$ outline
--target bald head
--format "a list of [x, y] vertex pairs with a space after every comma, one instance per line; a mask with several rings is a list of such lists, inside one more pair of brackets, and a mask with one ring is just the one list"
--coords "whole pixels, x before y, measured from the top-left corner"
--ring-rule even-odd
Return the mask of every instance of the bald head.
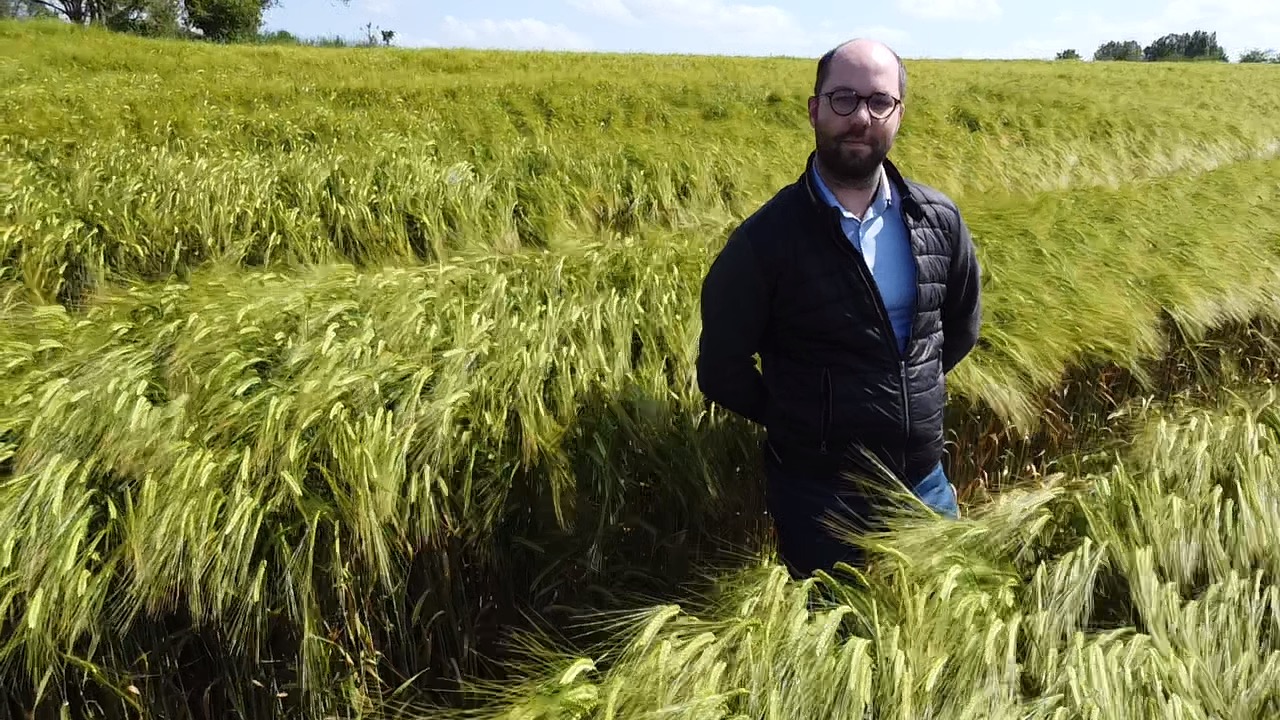
[[898, 96], [900, 100], [905, 100], [907, 80], [905, 66], [896, 52], [881, 42], [865, 38], [857, 38], [843, 43], [824, 54], [818, 62], [814, 91], [815, 95], [821, 94], [833, 67], [843, 66], [856, 68], [864, 72], [878, 74], [891, 69], [897, 73]]

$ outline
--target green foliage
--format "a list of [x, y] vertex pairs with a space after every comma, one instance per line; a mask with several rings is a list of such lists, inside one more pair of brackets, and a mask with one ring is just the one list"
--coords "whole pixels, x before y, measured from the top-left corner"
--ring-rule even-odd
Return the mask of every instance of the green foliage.
[[1057, 60], [1080, 60], [1081, 58], [1080, 54], [1074, 49], [1066, 49], [1058, 53], [1055, 58]]
[[1228, 62], [1228, 57], [1225, 51], [1217, 42], [1216, 32], [1199, 30], [1189, 33], [1171, 33], [1160, 37], [1144, 48], [1135, 40], [1109, 41], [1100, 45], [1092, 56], [1095, 61], [1213, 61]]
[[128, 0], [113, 7], [111, 13], [104, 18], [104, 24], [110, 30], [151, 37], [176, 37], [181, 34], [180, 21], [182, 10], [180, 0]]
[[1159, 38], [1143, 50], [1144, 59], [1148, 61], [1186, 61], [1203, 60], [1227, 62], [1228, 58], [1225, 50], [1217, 43], [1216, 32], [1196, 31], [1191, 33], [1168, 34]]
[[1251, 49], [1241, 54], [1238, 62], [1247, 64], [1250, 63], [1256, 64], [1261, 63], [1280, 63], [1280, 54], [1273, 50]]
[[0, 0], [0, 20], [7, 19], [49, 18], [54, 17], [54, 13], [51, 9], [32, 0]]
[[54, 17], [59, 17], [78, 25], [100, 25], [115, 30], [126, 30], [145, 19], [147, 12], [161, 6], [176, 7], [178, 0], [43, 0], [39, 3], [31, 2], [18, 2], [11, 0], [16, 5], [38, 5]]
[[257, 37], [265, 10], [276, 4], [279, 0], [49, 0], [39, 3], [28, 0], [0, 0], [0, 18], [27, 17], [59, 17], [80, 25], [99, 25], [113, 31], [151, 37], [181, 37], [196, 29], [205, 38], [221, 42], [250, 40]]
[[263, 12], [274, 0], [184, 0], [187, 20], [192, 27], [200, 31], [205, 38], [221, 42], [238, 41], [256, 37], [262, 22]]
[[[791, 178], [813, 138], [801, 111], [811, 63], [787, 60], [593, 59], [583, 81], [562, 74], [584, 62], [580, 57], [448, 52], [289, 50], [289, 73], [271, 70], [284, 50], [273, 47], [169, 47], [92, 32], [54, 51], [50, 39], [16, 24], [1, 38], [8, 56], [40, 61], [0, 66], [0, 82], [13, 89], [1, 101], [4, 175], [15, 179], [0, 209], [20, 244], [17, 276], [37, 298], [70, 300], [101, 282], [179, 276], [213, 258], [269, 268], [332, 260], [365, 264], [430, 261], [456, 253], [541, 247], [564, 249], [644, 228], [676, 229], [707, 215], [739, 216]], [[1280, 89], [1264, 82], [1251, 93], [1234, 93], [1234, 68], [1187, 67], [1166, 75], [1140, 68], [1104, 75], [1102, 68], [1023, 65], [1015, 72], [972, 82], [984, 64], [921, 62], [910, 65], [916, 94], [896, 157], [903, 166], [957, 198], [1033, 197], [1046, 190], [1120, 184], [1132, 179], [1214, 167], [1253, 155], [1280, 136]], [[1178, 98], [1203, 91], [1222, 98], [1213, 108]]]
[[1139, 61], [1144, 59], [1143, 47], [1135, 40], [1127, 40], [1123, 41], [1109, 41], [1100, 45], [1095, 52], [1093, 57], [1094, 61]]
[[[1129, 701], [1155, 713], [1181, 701], [1194, 716], [1227, 715], [1214, 692], [1242, 693], [1241, 712], [1268, 711], [1268, 663], [1242, 621], [1216, 627], [1150, 580], [1149, 565], [1181, 582], [1218, 583], [1208, 609], [1261, 613], [1246, 562], [1272, 563], [1269, 520], [1188, 504], [1197, 492], [1264, 503], [1271, 489], [1216, 491], [1196, 477], [1153, 471], [1131, 452], [1120, 465], [1042, 496], [1013, 494], [966, 524], [901, 532], [892, 541], [909, 561], [864, 592], [855, 581], [828, 584], [849, 608], [816, 619], [808, 608], [812, 587], [783, 582], [762, 533], [753, 431], [702, 404], [693, 376], [699, 280], [730, 227], [799, 171], [813, 138], [802, 110], [813, 68], [805, 61], [182, 44], [47, 23], [4, 23], [0, 148], [0, 687], [19, 703], [142, 709], [148, 717], [355, 715], [461, 678], [500, 675], [505, 632], [534, 616], [566, 633], [571, 609], [620, 609], [672, 600], [709, 565], [759, 558], [764, 584], [750, 583], [679, 636], [657, 621], [627, 659], [578, 664], [549, 705], [648, 709], [670, 698], [669, 713], [800, 712], [827, 698], [926, 712], [1105, 714]], [[967, 491], [1027, 479], [1105, 437], [1135, 437], [1126, 401], [1277, 373], [1280, 168], [1280, 79], [1251, 79], [1251, 93], [1232, 93], [1246, 68], [1117, 66], [911, 62], [913, 98], [894, 157], [909, 173], [958, 199], [980, 248], [988, 310], [982, 347], [948, 381], [956, 404], [951, 475]], [[1134, 444], [1184, 469], [1213, 434], [1191, 420]], [[1086, 636], [1089, 607], [1149, 612], [1163, 634]], [[1207, 688], [1148, 663], [1177, 651], [1231, 682]], [[1231, 441], [1206, 466], [1225, 484], [1233, 454], [1272, 442], [1212, 421]], [[1119, 512], [1133, 506], [1201, 520], [1197, 536]], [[1220, 518], [1241, 540], [1213, 544], [1204, 517]], [[1129, 651], [1137, 672], [1097, 690]], [[1184, 100], [1200, 94], [1221, 98], [1211, 109]], [[506, 699], [524, 699], [516, 677]]]

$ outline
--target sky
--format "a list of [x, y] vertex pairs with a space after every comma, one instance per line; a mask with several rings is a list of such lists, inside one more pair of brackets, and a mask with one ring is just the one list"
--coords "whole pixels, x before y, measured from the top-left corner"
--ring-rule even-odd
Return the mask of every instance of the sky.
[[394, 44], [403, 47], [455, 47], [816, 57], [851, 36], [882, 39], [906, 58], [1052, 58], [1058, 51], [1072, 47], [1087, 59], [1103, 41], [1136, 39], [1143, 47], [1164, 34], [1212, 30], [1233, 61], [1246, 49], [1280, 49], [1280, 3], [1275, 0], [947, 0], [740, 0], [490, 0], [479, 2], [436, 0], [282, 0], [265, 17], [266, 30], [286, 30], [301, 37], [363, 37], [365, 25], [396, 31]]

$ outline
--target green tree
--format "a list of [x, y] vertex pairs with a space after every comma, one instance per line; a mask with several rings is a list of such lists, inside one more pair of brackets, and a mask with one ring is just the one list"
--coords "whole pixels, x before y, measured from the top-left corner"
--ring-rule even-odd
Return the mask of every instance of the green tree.
[[1125, 41], [1109, 41], [1099, 46], [1092, 57], [1096, 61], [1139, 61], [1143, 59], [1143, 50], [1140, 44], [1134, 40]]
[[1056, 57], [1057, 60], [1077, 60], [1081, 59], [1080, 54], [1074, 49], [1067, 49], [1058, 53]]
[[1228, 62], [1227, 52], [1217, 43], [1216, 33], [1198, 30], [1192, 33], [1172, 33], [1159, 38], [1143, 50], [1143, 58], [1148, 61], [1172, 61], [1205, 60]]
[[107, 12], [103, 18], [103, 24], [111, 30], [147, 36], [175, 36], [181, 34], [181, 0], [118, 0]]
[[1243, 53], [1239, 58], [1239, 63], [1280, 63], [1280, 55], [1274, 50], [1251, 49]]
[[[174, 35], [193, 28], [204, 38], [217, 41], [229, 41], [255, 38], [259, 33], [265, 11], [278, 4], [279, 0], [0, 0], [0, 17], [19, 17], [37, 14], [55, 15], [79, 25], [98, 24], [113, 30], [148, 35]], [[344, 5], [350, 0], [336, 0]]]
[[186, 15], [189, 26], [199, 30], [206, 39], [224, 42], [242, 40], [254, 37], [259, 33], [265, 11], [276, 4], [278, 0], [186, 0]]
[[27, 4], [41, 7], [74, 23], [83, 25], [102, 22], [119, 3], [114, 0], [29, 0]]
[[31, 0], [0, 0], [0, 19], [51, 17], [55, 15], [52, 10]]
[[0, 0], [0, 16], [19, 17], [51, 16], [58, 17], [79, 25], [99, 24], [112, 30], [148, 35], [175, 35], [180, 29], [181, 0]]

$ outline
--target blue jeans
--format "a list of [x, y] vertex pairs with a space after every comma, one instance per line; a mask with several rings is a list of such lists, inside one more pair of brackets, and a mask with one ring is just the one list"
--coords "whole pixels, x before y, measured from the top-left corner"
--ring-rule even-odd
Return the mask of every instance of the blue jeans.
[[[845, 490], [832, 491], [841, 480], [833, 478], [816, 481], [812, 478], [795, 476], [768, 458], [765, 464], [767, 479], [766, 502], [776, 530], [779, 554], [795, 578], [809, 576], [815, 570], [829, 570], [839, 561], [854, 567], [861, 565], [863, 560], [861, 549], [847, 544], [834, 536], [823, 519], [833, 513], [841, 517], [842, 525], [851, 522], [859, 529], [874, 529], [876, 521], [875, 498]], [[958, 518], [958, 503], [955, 491], [940, 462], [935, 469], [912, 488], [912, 492], [925, 504], [941, 515], [953, 519]]]

